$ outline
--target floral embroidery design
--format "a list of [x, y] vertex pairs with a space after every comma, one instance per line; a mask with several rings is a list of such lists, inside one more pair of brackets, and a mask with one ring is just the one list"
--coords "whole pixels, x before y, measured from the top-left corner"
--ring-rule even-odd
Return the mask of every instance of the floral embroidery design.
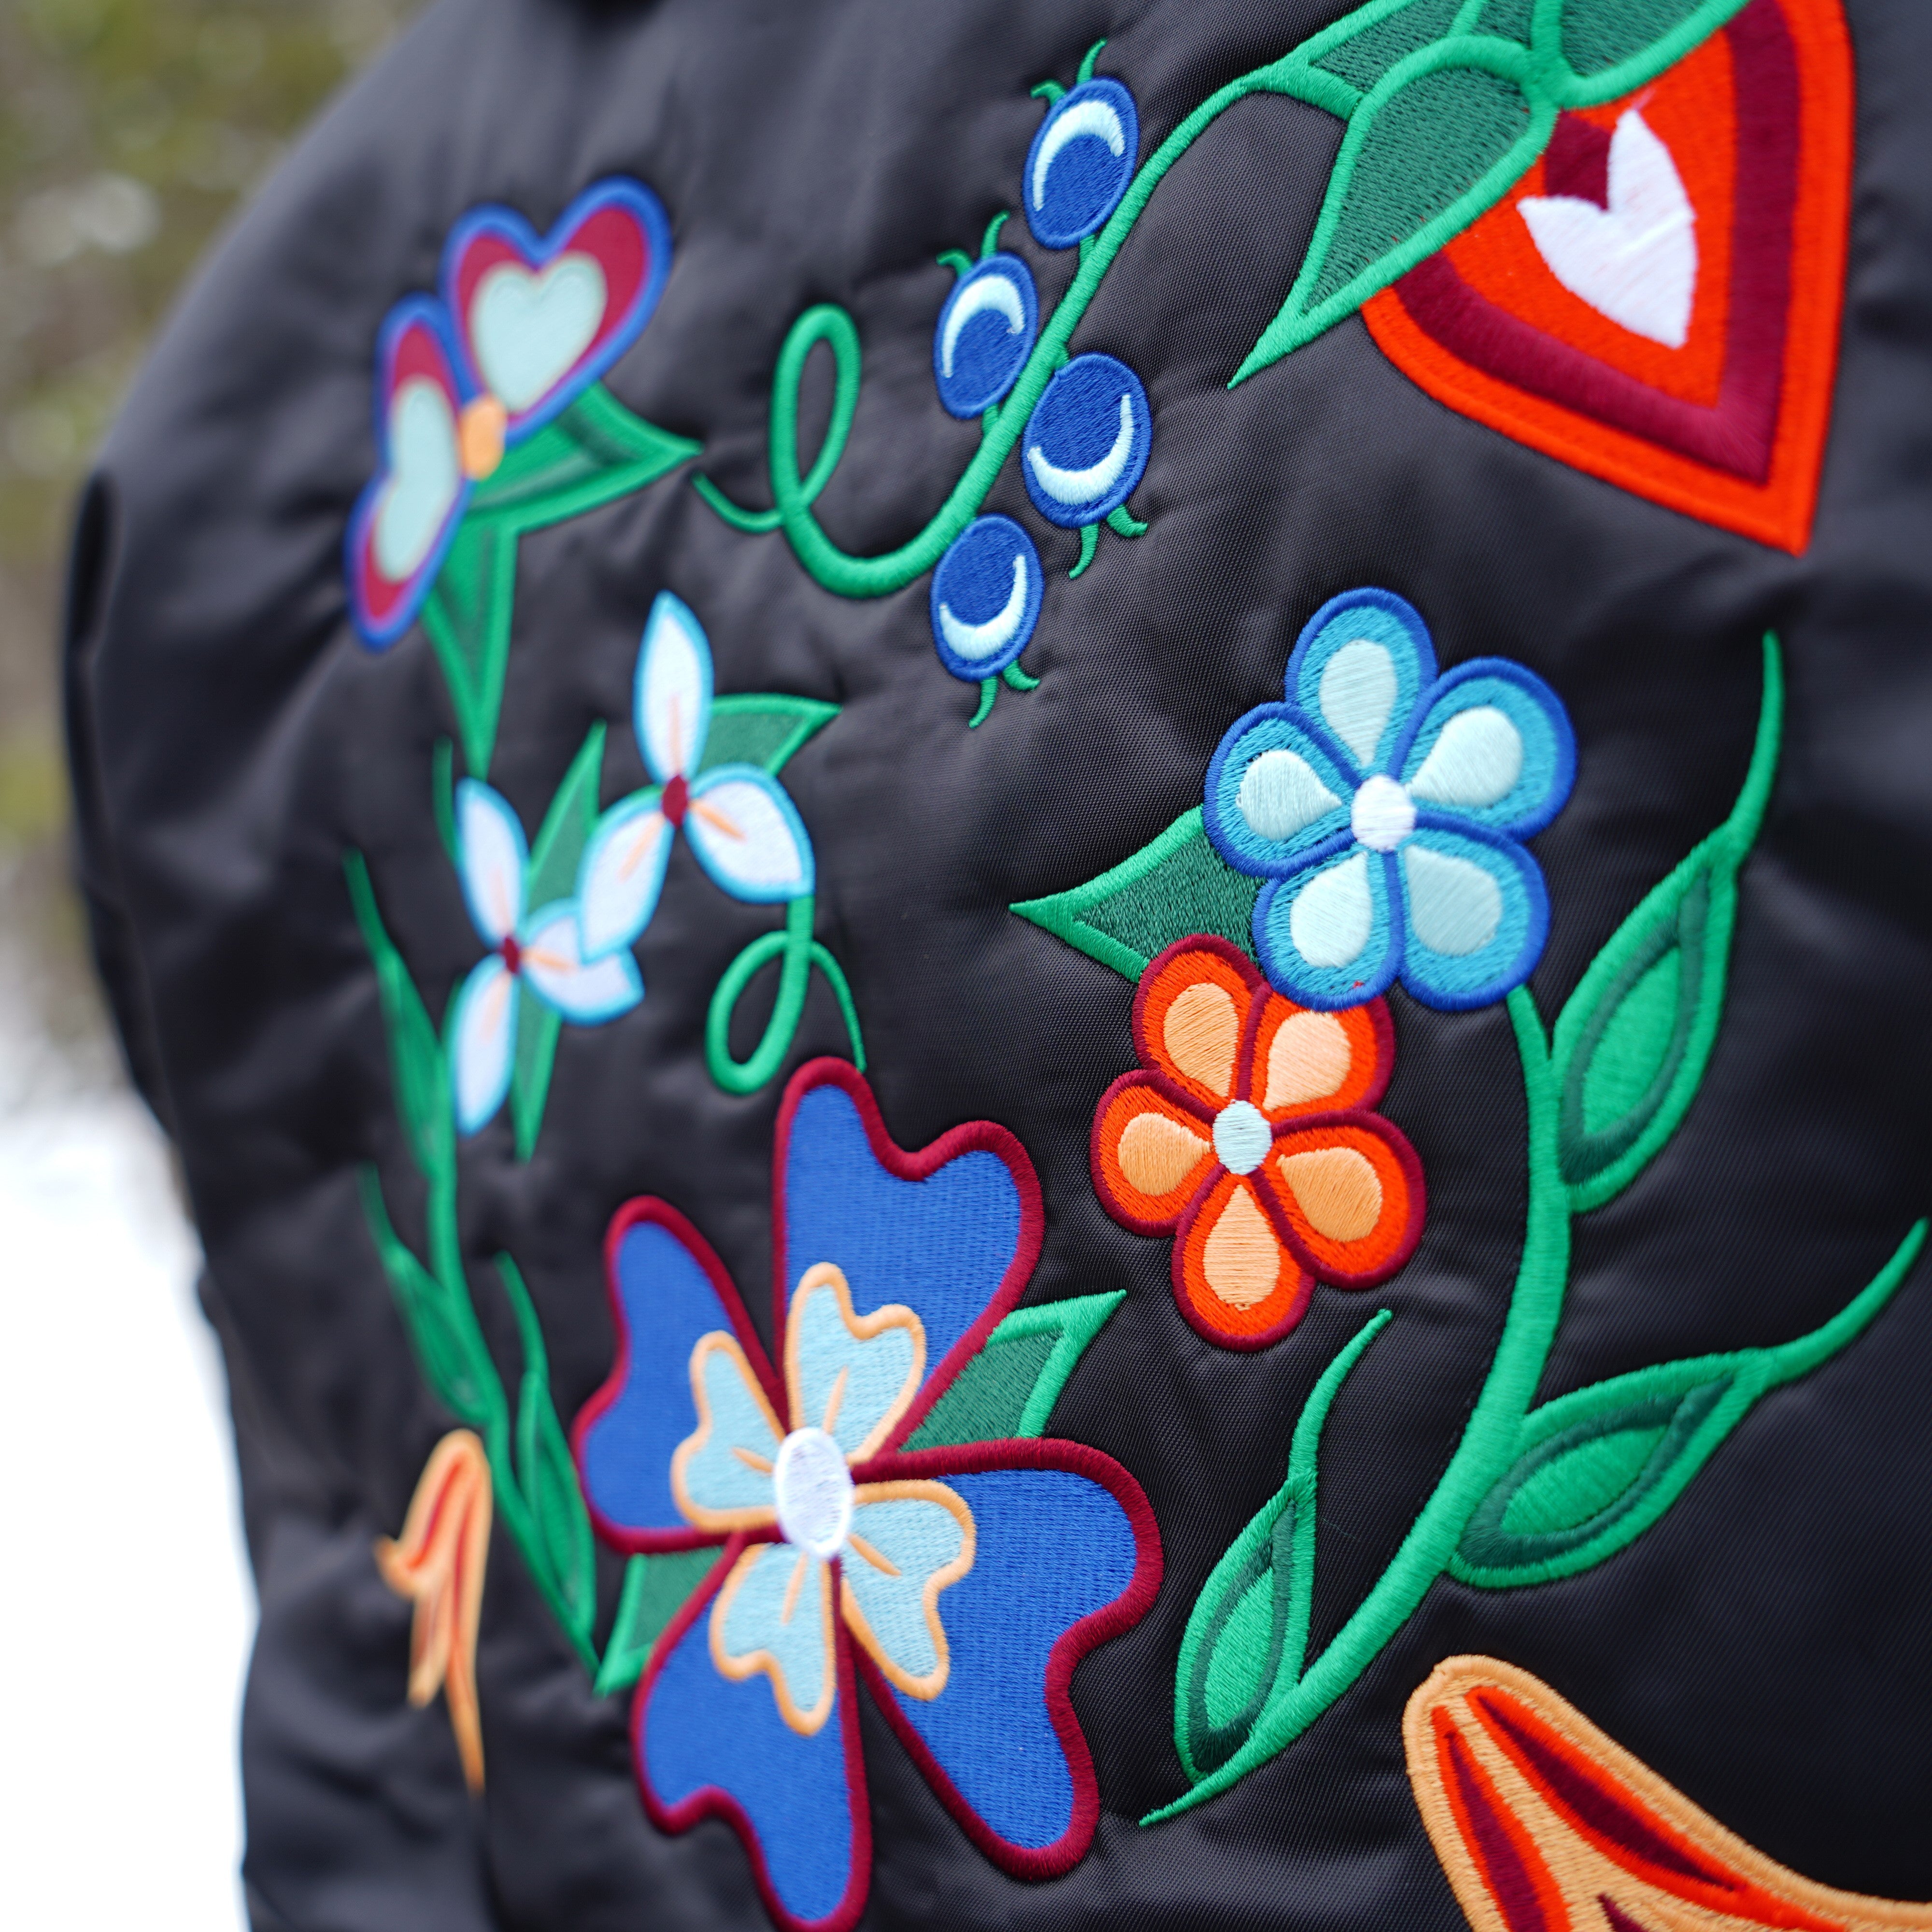
[[568, 1020], [584, 1025], [600, 1024], [634, 1006], [644, 995], [641, 978], [628, 952], [586, 961], [580, 945], [578, 907], [566, 899], [530, 911], [526, 906], [530, 856], [525, 835], [514, 811], [497, 791], [480, 781], [466, 778], [455, 788], [458, 856], [464, 898], [476, 931], [491, 952], [472, 970], [458, 993], [452, 1028], [451, 1072], [459, 1132], [473, 1135], [494, 1118], [508, 1092], [516, 1054], [518, 986], [526, 988]]
[[584, 958], [593, 961], [622, 952], [641, 934], [657, 904], [674, 834], [682, 828], [706, 873], [731, 896], [750, 903], [790, 902], [813, 893], [815, 875], [810, 838], [789, 796], [778, 781], [759, 766], [740, 761], [704, 766], [714, 704], [712, 660], [706, 633], [690, 608], [670, 592], [661, 592], [653, 602], [640, 650], [634, 686], [634, 725], [638, 745], [655, 784], [616, 803], [600, 820], [581, 859], [578, 892]]
[[1180, 941], [1156, 958], [1142, 980], [1133, 1010], [1133, 1035], [1144, 1067], [1117, 1079], [1102, 1097], [1093, 1124], [1092, 1165], [1096, 1190], [1111, 1214], [1137, 1233], [1174, 1234], [1173, 1286], [1181, 1312], [1206, 1338], [1228, 1348], [1258, 1348], [1284, 1336], [1302, 1318], [1318, 1279], [1350, 1288], [1386, 1280], [1410, 1258], [1424, 1226], [1424, 1185], [1419, 1161], [1401, 1132], [1370, 1109], [1385, 1090], [1394, 1065], [1394, 1030], [1382, 1000], [1337, 1012], [1307, 1010], [1271, 993], [1249, 961], [1228, 942], [1204, 935]]
[[632, 1202], [614, 1222], [608, 1250], [622, 1352], [613, 1376], [578, 1420], [574, 1444], [586, 1495], [606, 1540], [639, 1552], [715, 1546], [718, 1560], [652, 1648], [634, 1707], [636, 1766], [648, 1814], [667, 1832], [722, 1815], [740, 1832], [771, 1912], [785, 1928], [849, 1926], [862, 1910], [870, 1880], [871, 1828], [856, 1697], [859, 1682], [967, 1834], [1004, 1870], [1038, 1879], [1069, 1869], [1090, 1843], [1099, 1810], [1092, 1762], [1067, 1693], [1078, 1658], [1145, 1614], [1159, 1581], [1159, 1539], [1141, 1490], [1112, 1460], [1072, 1442], [1011, 1440], [908, 1451], [903, 1444], [1021, 1294], [1039, 1248], [1042, 1217], [1036, 1181], [1018, 1144], [988, 1122], [957, 1128], [920, 1155], [903, 1154], [886, 1135], [867, 1084], [847, 1063], [822, 1060], [803, 1068], [789, 1088], [778, 1126], [776, 1366], [718, 1260], [687, 1221], [662, 1202]]
[[1550, 824], [1568, 797], [1576, 766], [1574, 735], [1561, 702], [1540, 678], [1507, 659], [1474, 658], [1439, 676], [1427, 626], [1406, 601], [1383, 590], [1359, 590], [1331, 599], [1304, 627], [1287, 666], [1286, 702], [1261, 705], [1231, 728], [1208, 769], [1204, 813], [1207, 836], [1229, 866], [1265, 880], [1253, 910], [1253, 934], [1264, 970], [1276, 988], [1310, 1008], [1336, 1010], [1375, 998], [1397, 979], [1423, 1004], [1449, 1010], [1490, 1005], [1528, 977], [1546, 938], [1549, 902], [1540, 868], [1520, 842]]
[[547, 238], [507, 207], [475, 208], [452, 230], [444, 251], [440, 297], [409, 296], [392, 312], [378, 342], [376, 416], [379, 469], [358, 501], [347, 536], [352, 615], [365, 642], [380, 650], [396, 640], [415, 618], [442, 562], [473, 488], [495, 474], [506, 452], [557, 416], [624, 352], [650, 319], [669, 272], [672, 244], [668, 220], [656, 196], [637, 182], [615, 178], [594, 185], [568, 206]]

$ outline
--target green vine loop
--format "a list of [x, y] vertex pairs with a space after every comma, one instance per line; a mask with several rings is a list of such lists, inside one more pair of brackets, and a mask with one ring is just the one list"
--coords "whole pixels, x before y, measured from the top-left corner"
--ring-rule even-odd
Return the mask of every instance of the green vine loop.
[[[716, 1083], [727, 1092], [742, 1096], [755, 1091], [775, 1077], [790, 1047], [802, 1013], [811, 970], [815, 967], [822, 973], [838, 1002], [858, 1069], [864, 1070], [866, 1063], [856, 1006], [843, 970], [833, 955], [812, 937], [814, 900], [808, 896], [790, 902], [783, 930], [764, 934], [744, 948], [726, 971], [714, 991], [707, 1014], [705, 1044], [707, 1066]], [[778, 988], [771, 1016], [758, 1046], [742, 1062], [734, 1058], [730, 1045], [730, 1022], [738, 1003], [757, 974], [775, 958], [782, 960]]]

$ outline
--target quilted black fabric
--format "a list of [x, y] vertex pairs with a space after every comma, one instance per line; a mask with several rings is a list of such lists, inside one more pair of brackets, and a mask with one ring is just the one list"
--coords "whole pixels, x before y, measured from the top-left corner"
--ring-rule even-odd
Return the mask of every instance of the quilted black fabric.
[[[640, 624], [667, 587], [703, 614], [726, 691], [786, 691], [843, 708], [786, 768], [819, 862], [818, 933], [844, 962], [867, 1031], [870, 1078], [899, 1143], [914, 1148], [963, 1120], [991, 1120], [1018, 1137], [1045, 1196], [1045, 1249], [1028, 1300], [1125, 1290], [1069, 1386], [1052, 1432], [1096, 1446], [1144, 1486], [1161, 1527], [1165, 1576], [1152, 1613], [1081, 1666], [1074, 1697], [1094, 1749], [1103, 1816], [1091, 1852], [1066, 1876], [1030, 1884], [974, 1848], [876, 1713], [864, 1712], [877, 1862], [864, 1925], [1436, 1930], [1462, 1918], [1420, 1822], [1402, 1767], [1405, 1701], [1442, 1658], [1504, 1658], [1556, 1684], [1605, 1730], [1742, 1836], [1806, 1875], [1894, 1898], [1932, 1897], [1932, 1270], [1922, 1266], [1868, 1337], [1764, 1401], [1654, 1531], [1572, 1580], [1494, 1594], [1439, 1581], [1403, 1632], [1335, 1708], [1284, 1755], [1179, 1819], [1136, 1822], [1186, 1786], [1172, 1738], [1174, 1660], [1210, 1569], [1280, 1479], [1300, 1403], [1366, 1299], [1321, 1290], [1288, 1340], [1254, 1355], [1217, 1351], [1177, 1310], [1167, 1244], [1128, 1233], [1096, 1201], [1088, 1168], [1095, 1101], [1132, 1062], [1127, 980], [1006, 910], [1117, 864], [1198, 801], [1206, 762], [1234, 718], [1278, 694], [1301, 624], [1326, 598], [1362, 584], [1395, 590], [1424, 614], [1445, 661], [1496, 654], [1537, 672], [1576, 726], [1572, 802], [1536, 844], [1554, 908], [1532, 985], [1552, 1016], [1612, 929], [1724, 818], [1749, 756], [1761, 638], [1783, 638], [1790, 682], [1784, 762], [1742, 882], [1730, 997], [1704, 1089], [1649, 1171], [1613, 1205], [1580, 1222], [1569, 1306], [1546, 1395], [1649, 1363], [1770, 1342], [1815, 1328], [1872, 1276], [1932, 1197], [1932, 13], [1916, 0], [1853, 0], [1858, 148], [1840, 369], [1814, 534], [1795, 558], [1630, 495], [1452, 413], [1376, 350], [1358, 318], [1232, 391], [1227, 379], [1273, 315], [1307, 244], [1340, 124], [1291, 100], [1231, 111], [1163, 185], [1074, 341], [1127, 362], [1151, 398], [1151, 464], [1132, 506], [1151, 526], [1074, 581], [1072, 538], [1040, 533], [1050, 572], [1036, 691], [968, 732], [974, 693], [940, 671], [922, 580], [892, 596], [848, 602], [820, 589], [781, 537], [722, 522], [684, 474], [526, 540], [494, 778], [534, 825], [595, 719], [626, 719]], [[136, 1077], [180, 1150], [208, 1259], [204, 1294], [232, 1376], [261, 1629], [243, 1736], [250, 1899], [260, 1932], [691, 1932], [765, 1923], [740, 1845], [722, 1822], [673, 1838], [647, 1823], [634, 1784], [626, 1698], [596, 1696], [500, 1528], [484, 1605], [480, 1672], [488, 1795], [473, 1802], [442, 1707], [405, 1702], [409, 1608], [377, 1576], [430, 1447], [452, 1425], [428, 1392], [370, 1240], [358, 1172], [375, 1162], [407, 1234], [418, 1232], [374, 981], [342, 868], [346, 848], [368, 854], [398, 944], [439, 1015], [477, 944], [429, 807], [442, 680], [420, 629], [385, 656], [353, 633], [341, 566], [344, 531], [374, 463], [370, 371], [386, 314], [433, 283], [444, 236], [477, 203], [506, 202], [542, 228], [587, 184], [611, 173], [647, 182], [668, 209], [676, 257], [661, 308], [608, 386], [647, 420], [704, 445], [702, 468], [739, 501], [768, 501], [770, 375], [786, 330], [814, 302], [849, 309], [866, 348], [848, 453], [818, 506], [848, 548], [876, 552], [923, 524], [977, 446], [935, 406], [930, 359], [946, 250], [969, 251], [1017, 183], [1040, 109], [1028, 91], [1101, 39], [1132, 88], [1146, 152], [1214, 88], [1344, 10], [1336, 0], [443, 0], [325, 117], [226, 239], [156, 349], [101, 458], [78, 536], [68, 659], [83, 868], [102, 967]], [[782, 1082], [742, 1099], [706, 1070], [706, 1004], [770, 913], [670, 889], [651, 929], [646, 998], [620, 1025], [565, 1030], [543, 1138], [524, 1165], [506, 1121], [465, 1144], [464, 1236], [478, 1273], [500, 1247], [521, 1261], [566, 1424], [610, 1371], [601, 1240], [621, 1202], [653, 1193], [677, 1203], [742, 1283], [769, 1279], [772, 1124]], [[1398, 1546], [1453, 1445], [1495, 1348], [1524, 1211], [1522, 1086], [1505, 1015], [1431, 1012], [1398, 992], [1396, 1078], [1383, 1106], [1426, 1172], [1427, 1231], [1376, 1304], [1396, 1312], [1338, 1405], [1324, 1445], [1313, 1646], [1337, 1629]], [[790, 1064], [846, 1049], [837, 1007], [816, 980]], [[644, 782], [628, 732], [613, 728], [605, 798]], [[1010, 226], [1049, 304], [1073, 269]], [[478, 1296], [493, 1343], [516, 1359], [506, 1306]], [[988, 504], [1025, 520], [1011, 464]], [[621, 1560], [601, 1552], [601, 1631]], [[822, 422], [830, 384], [816, 370], [806, 406]]]

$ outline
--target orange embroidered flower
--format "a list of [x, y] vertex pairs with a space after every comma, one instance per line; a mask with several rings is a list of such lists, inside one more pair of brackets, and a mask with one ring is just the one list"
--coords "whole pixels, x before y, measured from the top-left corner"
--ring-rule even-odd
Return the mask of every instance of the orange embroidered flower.
[[1133, 1012], [1134, 1040], [1144, 1066], [1114, 1082], [1096, 1110], [1091, 1162], [1096, 1190], [1111, 1214], [1136, 1232], [1174, 1234], [1173, 1282], [1181, 1312], [1207, 1338], [1226, 1348], [1258, 1348], [1285, 1335], [1303, 1316], [1316, 1280], [1352, 1289], [1384, 1281], [1410, 1258], [1424, 1225], [1424, 1186], [1418, 1159], [1402, 1133], [1370, 1108], [1385, 1090], [1394, 1060], [1393, 1026], [1382, 1000], [1336, 1012], [1308, 1010], [1272, 992], [1250, 959], [1225, 940], [1198, 934], [1173, 945], [1151, 962], [1141, 981]]

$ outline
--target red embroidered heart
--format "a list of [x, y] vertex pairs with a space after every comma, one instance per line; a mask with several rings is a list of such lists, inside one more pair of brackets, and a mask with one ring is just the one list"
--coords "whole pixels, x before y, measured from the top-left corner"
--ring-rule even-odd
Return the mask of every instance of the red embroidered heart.
[[[1850, 47], [1838, 0], [1754, 0], [1730, 23], [1637, 97], [1562, 117], [1546, 154], [1500, 205], [1365, 307], [1365, 319], [1383, 352], [1437, 400], [1531, 446], [1672, 508], [1796, 553], [1808, 539], [1834, 374], [1849, 201], [1852, 88]], [[1672, 196], [1689, 201], [1694, 247], [1672, 219]], [[1694, 284], [1684, 312], [1687, 256], [1694, 254]]]
[[452, 231], [445, 255], [442, 290], [470, 371], [478, 387], [502, 403], [513, 442], [556, 415], [616, 359], [649, 318], [669, 268], [670, 238], [668, 220], [657, 198], [638, 183], [620, 178], [600, 183], [577, 198], [543, 238], [514, 210], [492, 206], [472, 211]]

